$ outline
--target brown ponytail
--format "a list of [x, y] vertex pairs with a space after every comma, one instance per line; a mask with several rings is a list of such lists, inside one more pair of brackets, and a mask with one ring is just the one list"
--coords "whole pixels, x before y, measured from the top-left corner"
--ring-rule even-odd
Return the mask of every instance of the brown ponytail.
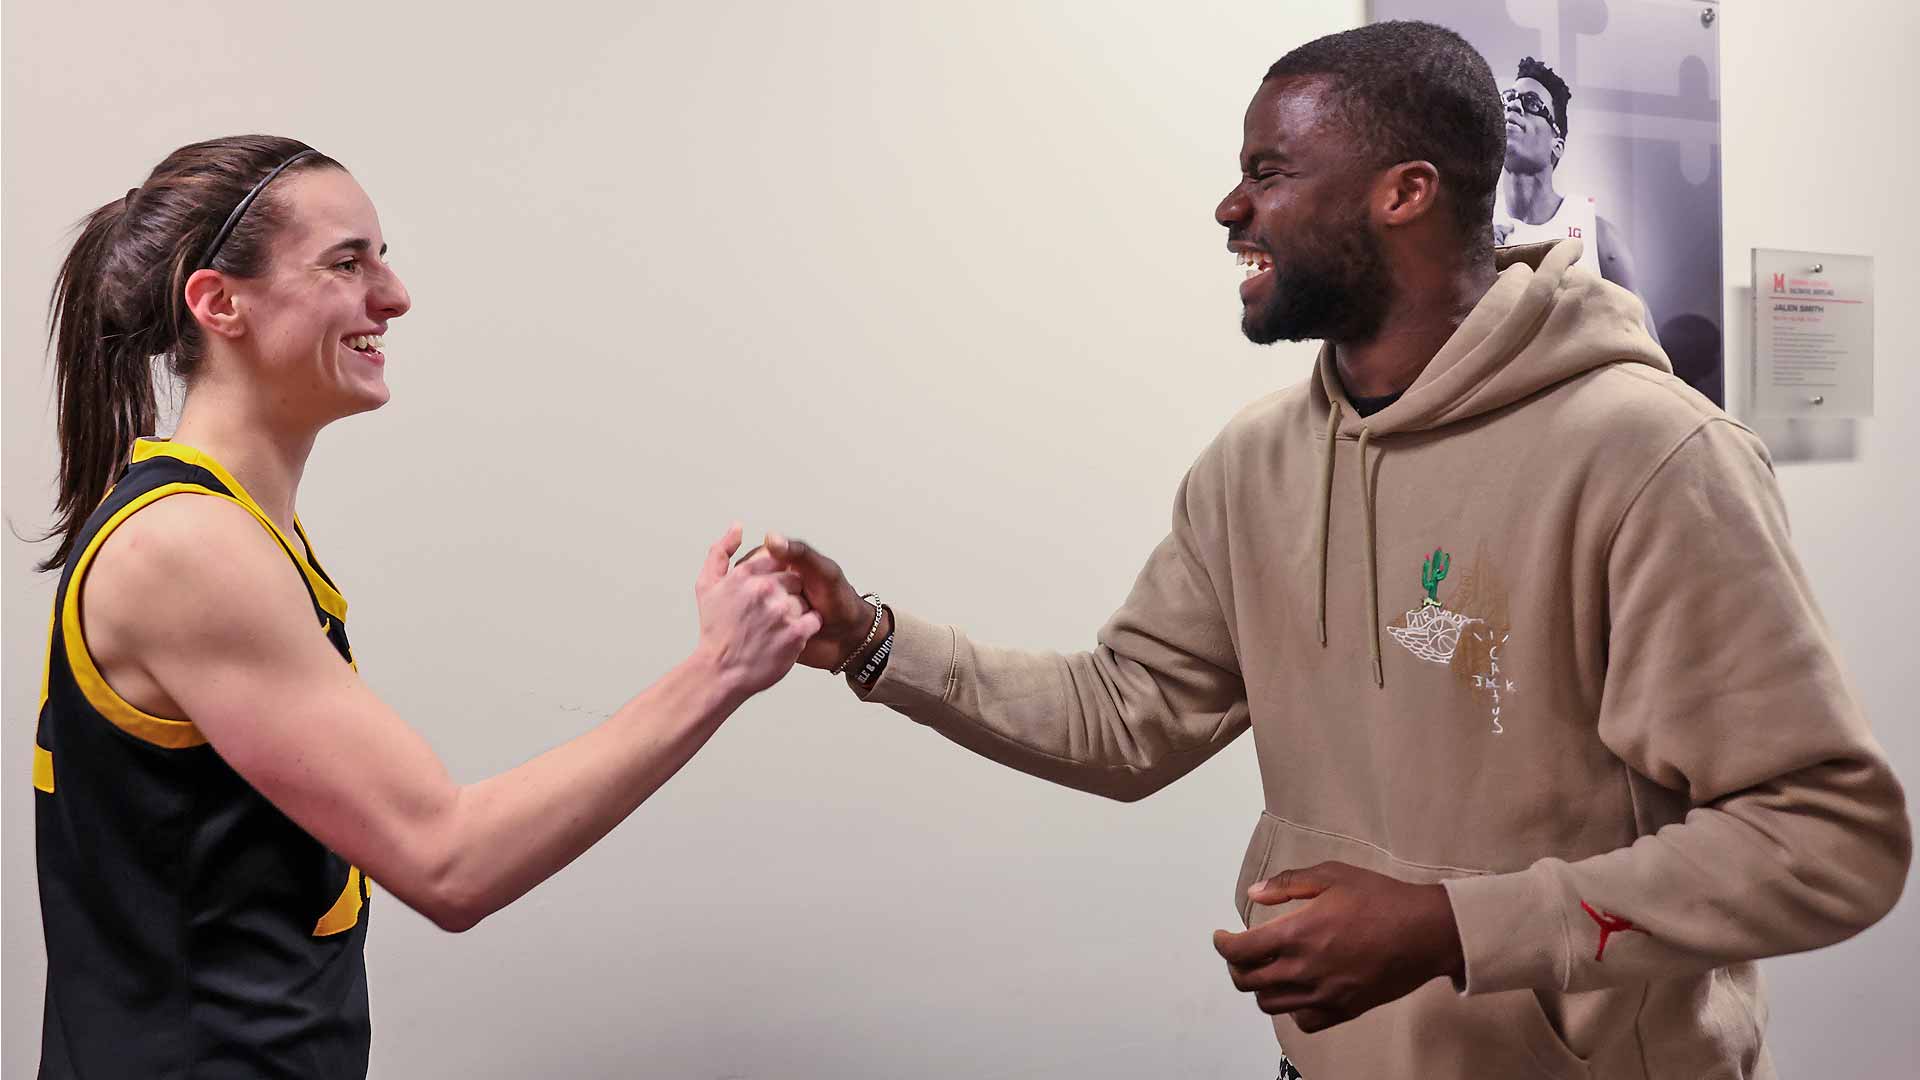
[[[51, 298], [49, 340], [53, 350], [61, 459], [55, 524], [43, 539], [59, 536], [59, 548], [38, 567], [43, 571], [63, 567], [71, 556], [75, 536], [125, 466], [134, 439], [155, 432], [157, 411], [152, 364], [163, 359], [176, 377], [191, 380], [204, 350], [200, 330], [185, 302], [184, 288], [224, 221], [256, 182], [307, 146], [293, 139], [255, 135], [211, 140], [179, 148], [154, 169], [144, 184], [87, 215], [56, 277]], [[255, 278], [267, 270], [270, 241], [287, 219], [287, 209], [269, 187], [262, 191], [220, 248], [211, 268], [236, 278]], [[288, 172], [342, 166], [316, 152], [301, 159]]]

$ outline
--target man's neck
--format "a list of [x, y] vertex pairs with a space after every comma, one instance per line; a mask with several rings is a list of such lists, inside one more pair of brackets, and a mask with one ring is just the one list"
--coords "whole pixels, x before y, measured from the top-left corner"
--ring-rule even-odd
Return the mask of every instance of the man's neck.
[[1336, 370], [1349, 397], [1381, 398], [1406, 391], [1457, 329], [1494, 282], [1495, 273], [1489, 256], [1432, 276], [1403, 283], [1396, 294], [1404, 298], [1391, 310], [1377, 333], [1363, 341], [1333, 343]]
[[173, 440], [209, 454], [230, 472], [282, 531], [297, 541], [293, 527], [297, 490], [317, 432], [281, 430], [263, 419], [243, 394], [227, 392], [217, 386], [198, 386], [188, 394]]
[[1502, 197], [1508, 214], [1518, 220], [1530, 225], [1539, 225], [1551, 220], [1560, 208], [1563, 198], [1554, 188], [1551, 168], [1532, 173], [1504, 172], [1502, 176]]

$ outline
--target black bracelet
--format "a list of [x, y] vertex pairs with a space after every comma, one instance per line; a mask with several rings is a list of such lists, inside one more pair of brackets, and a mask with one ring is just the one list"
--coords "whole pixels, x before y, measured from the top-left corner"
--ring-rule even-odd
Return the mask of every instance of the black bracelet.
[[893, 645], [894, 633], [890, 632], [855, 677], [857, 686], [866, 687], [875, 679], [884, 667]]

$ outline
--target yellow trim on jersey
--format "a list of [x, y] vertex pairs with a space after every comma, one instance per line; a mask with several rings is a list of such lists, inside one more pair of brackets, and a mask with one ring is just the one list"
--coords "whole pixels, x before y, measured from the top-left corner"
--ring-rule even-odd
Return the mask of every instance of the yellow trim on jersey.
[[36, 743], [33, 766], [33, 782], [36, 789], [52, 795], [55, 790], [53, 759], [51, 752]]
[[49, 621], [46, 636], [48, 643], [43, 671], [43, 677], [38, 707], [44, 708], [49, 696], [53, 650], [55, 646], [53, 634], [58, 614], [58, 603], [50, 604]]
[[362, 906], [361, 871], [354, 866], [350, 871], [345, 887], [328, 912], [319, 919], [313, 932], [314, 937], [329, 936], [350, 929], [357, 924]]
[[78, 558], [67, 586], [61, 625], [68, 661], [79, 689], [90, 704], [114, 725], [141, 739], [166, 748], [180, 749], [204, 745], [207, 741], [193, 722], [157, 717], [143, 711], [126, 701], [105, 681], [88, 650], [81, 621], [81, 598], [84, 580], [91, 563], [105, 541], [129, 516], [160, 498], [183, 493], [222, 497], [215, 491], [189, 483], [170, 483], [137, 496], [107, 520]]
[[[46, 638], [48, 642], [40, 698], [40, 708], [43, 709], [49, 697], [53, 651], [58, 645], [54, 638], [54, 629], [57, 623], [60, 607], [57, 599], [50, 607], [49, 622]], [[110, 485], [98, 505], [103, 505], [111, 495], [117, 484]]]
[[194, 448], [167, 440], [143, 438], [135, 441], [132, 457], [134, 463], [157, 457], [168, 457], [205, 469], [212, 474], [273, 533], [294, 557], [313, 590], [322, 609], [338, 620], [345, 620], [348, 608], [346, 599], [314, 569], [311, 559], [311, 545], [297, 519], [294, 524], [302, 543], [297, 547], [229, 471], [212, 457]]

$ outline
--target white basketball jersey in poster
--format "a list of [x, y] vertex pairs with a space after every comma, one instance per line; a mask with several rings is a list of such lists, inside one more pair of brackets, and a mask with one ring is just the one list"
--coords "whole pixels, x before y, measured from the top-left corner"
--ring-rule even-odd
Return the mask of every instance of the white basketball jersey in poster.
[[1496, 225], [1511, 227], [1511, 231], [1500, 242], [1505, 245], [1513, 245], [1546, 242], [1570, 237], [1583, 239], [1583, 251], [1576, 264], [1597, 268], [1596, 246], [1597, 242], [1596, 207], [1592, 197], [1566, 193], [1552, 219], [1540, 224], [1529, 224], [1509, 216], [1504, 205], [1496, 206]]

